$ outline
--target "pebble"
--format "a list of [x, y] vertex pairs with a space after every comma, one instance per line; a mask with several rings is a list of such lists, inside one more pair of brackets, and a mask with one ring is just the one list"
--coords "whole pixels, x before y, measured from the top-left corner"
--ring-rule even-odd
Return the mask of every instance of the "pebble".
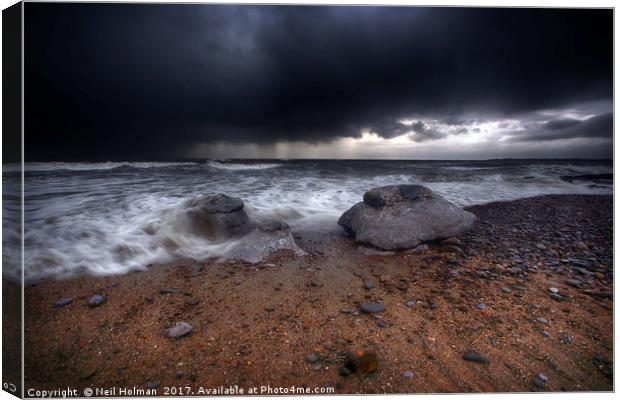
[[559, 293], [559, 289], [554, 287], [549, 287], [548, 290], [550, 293], [557, 294]]
[[347, 368], [345, 367], [343, 367], [339, 369], [339, 375], [345, 377], [351, 375], [351, 371]]
[[351, 372], [355, 372], [359, 371], [367, 373], [371, 373], [375, 371], [378, 367], [378, 356], [374, 351], [370, 350], [354, 350], [347, 353], [346, 359], [346, 363], [345, 367], [351, 371]]
[[273, 312], [275, 309], [276, 308], [272, 305], [268, 305], [264, 307], [267, 312]]
[[89, 379], [97, 373], [97, 369], [95, 368], [88, 368], [82, 373], [81, 378], [81, 379], [85, 380]]
[[543, 324], [549, 324], [549, 323], [545, 318], [539, 317], [535, 319], [537, 320], [535, 321], [537, 321]]
[[410, 300], [405, 303], [405, 306], [409, 307], [413, 307], [416, 303], [414, 300]]
[[341, 313], [346, 314], [351, 314], [352, 312], [352, 310], [346, 308], [342, 308], [340, 311]]
[[172, 294], [185, 294], [185, 291], [181, 290], [182, 289], [170, 288], [163, 288], [159, 290], [159, 294], [161, 295]]
[[360, 306], [360, 311], [367, 314], [380, 313], [384, 311], [385, 310], [385, 306], [383, 304], [379, 303], [365, 303]]
[[541, 388], [545, 388], [548, 382], [548, 377], [545, 375], [541, 373], [538, 373], [534, 378], [533, 382], [536, 387], [543, 389]]
[[543, 337], [549, 337], [550, 335], [547, 331], [543, 330], [542, 333]]
[[502, 287], [502, 292], [506, 294], [510, 294], [512, 290], [510, 288], [506, 287]]
[[176, 379], [180, 379], [184, 376], [184, 372], [182, 371], [176, 371], [175, 375]]
[[56, 308], [60, 308], [73, 303], [73, 299], [71, 298], [60, 298], [54, 303], [54, 307]]
[[539, 250], [545, 250], [548, 248], [542, 243], [537, 243], [536, 246]]
[[183, 322], [178, 322], [175, 327], [167, 329], [166, 331], [166, 335], [170, 338], [179, 338], [185, 336], [190, 333], [193, 327], [189, 323]]
[[160, 383], [159, 381], [151, 381], [146, 384], [147, 389], [154, 389], [158, 387]]
[[413, 377], [413, 375], [414, 375], [412, 371], [404, 371], [402, 375], [403, 377], [408, 379]]
[[578, 287], [583, 283], [579, 280], [575, 279], [567, 279], [565, 282], [569, 285], [573, 286], [574, 287]]
[[317, 363], [319, 361], [319, 357], [317, 353], [309, 353], [305, 358], [306, 362], [313, 364]]
[[476, 308], [480, 309], [478, 310], [483, 310], [487, 308], [486, 304], [482, 303], [480, 303], [476, 305]]
[[88, 306], [91, 307], [96, 307], [101, 305], [105, 302], [105, 298], [101, 295], [98, 294], [91, 296], [88, 302]]
[[489, 363], [489, 359], [487, 357], [480, 353], [474, 350], [469, 350], [464, 353], [463, 358], [464, 360], [469, 361], [480, 363], [487, 364]]
[[368, 290], [373, 289], [375, 286], [373, 282], [369, 281], [368, 281], [364, 283], [364, 287]]

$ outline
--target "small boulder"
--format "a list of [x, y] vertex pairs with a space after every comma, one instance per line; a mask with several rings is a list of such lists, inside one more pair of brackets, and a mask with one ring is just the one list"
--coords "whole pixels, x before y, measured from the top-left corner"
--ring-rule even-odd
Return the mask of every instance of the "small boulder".
[[392, 185], [372, 189], [364, 194], [364, 201], [356, 204], [342, 215], [337, 223], [361, 245], [369, 245], [382, 250], [401, 250], [414, 248], [421, 243], [426, 241], [450, 238], [463, 233], [471, 228], [476, 218], [472, 213], [463, 210], [454, 204], [436, 195], [428, 188], [417, 185]]
[[210, 240], [223, 240], [235, 237], [243, 236], [252, 230], [252, 225], [247, 214], [244, 209], [244, 204], [241, 199], [221, 194], [209, 195], [193, 198], [185, 202], [186, 211], [186, 215], [188, 219], [188, 224], [192, 233], [206, 237]]

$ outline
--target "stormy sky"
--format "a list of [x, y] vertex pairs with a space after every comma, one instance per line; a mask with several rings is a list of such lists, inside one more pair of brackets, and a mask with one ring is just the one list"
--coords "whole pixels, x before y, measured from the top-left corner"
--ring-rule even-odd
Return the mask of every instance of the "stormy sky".
[[364, 158], [467, 159], [518, 157], [523, 158], [612, 158], [613, 148], [613, 14], [609, 10], [433, 8], [403, 7], [347, 7], [25, 3], [25, 116], [26, 160], [147, 160], [181, 158]]

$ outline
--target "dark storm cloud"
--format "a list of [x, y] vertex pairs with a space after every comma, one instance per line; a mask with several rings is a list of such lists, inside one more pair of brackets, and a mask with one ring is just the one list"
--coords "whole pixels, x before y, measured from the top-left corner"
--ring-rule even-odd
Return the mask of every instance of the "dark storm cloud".
[[[173, 149], [211, 142], [269, 143], [281, 140], [315, 142], [346, 136], [358, 137], [364, 128], [388, 138], [408, 131], [400, 119], [433, 118], [456, 126], [467, 115], [500, 117], [589, 101], [610, 101], [612, 94], [612, 10], [491, 9], [372, 7], [231, 6], [119, 4], [61, 4], [27, 3], [25, 16], [26, 50], [25, 54], [27, 159], [151, 158], [171, 156]], [[412, 133], [413, 141], [423, 141], [446, 136], [432, 128]]]
[[413, 141], [418, 142], [422, 142], [430, 140], [435, 140], [443, 138], [447, 136], [447, 134], [440, 132], [436, 129], [427, 127], [421, 120], [416, 122], [411, 125], [414, 132], [408, 137]]
[[599, 138], [612, 139], [613, 135], [613, 113], [607, 113], [592, 117], [582, 121], [571, 119], [554, 120], [543, 124], [541, 128], [537, 130], [528, 131], [517, 134], [511, 138], [512, 141], [529, 142], [541, 142], [575, 138]]

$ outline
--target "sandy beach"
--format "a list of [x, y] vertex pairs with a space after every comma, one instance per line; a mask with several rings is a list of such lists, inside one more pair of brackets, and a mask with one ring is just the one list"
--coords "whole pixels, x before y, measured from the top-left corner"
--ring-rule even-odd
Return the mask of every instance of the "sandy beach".
[[[385, 253], [361, 250], [339, 228], [322, 233], [294, 232], [296, 243], [308, 253], [303, 257], [282, 251], [259, 263], [199, 261], [184, 258], [165, 265], [151, 265], [147, 271], [107, 277], [86, 276], [63, 280], [46, 280], [25, 288], [25, 389], [138, 387], [154, 389], [161, 396], [169, 387], [212, 388], [235, 385], [241, 388], [272, 387], [333, 388], [335, 394], [569, 391], [613, 391], [613, 204], [611, 195], [554, 195], [468, 207], [478, 218], [473, 230], [449, 244], [430, 243], [425, 251]], [[347, 351], [370, 348], [379, 357], [378, 369], [372, 373], [342, 371]], [[180, 321], [193, 325], [189, 335], [179, 338], [168, 338], [165, 331]], [[360, 313], [360, 304], [383, 303], [386, 311], [375, 314]], [[462, 356], [472, 349], [488, 362], [467, 361]], [[97, 293], [106, 300], [100, 306], [88, 307], [88, 299]], [[53, 305], [63, 297], [73, 301], [59, 308]]]

